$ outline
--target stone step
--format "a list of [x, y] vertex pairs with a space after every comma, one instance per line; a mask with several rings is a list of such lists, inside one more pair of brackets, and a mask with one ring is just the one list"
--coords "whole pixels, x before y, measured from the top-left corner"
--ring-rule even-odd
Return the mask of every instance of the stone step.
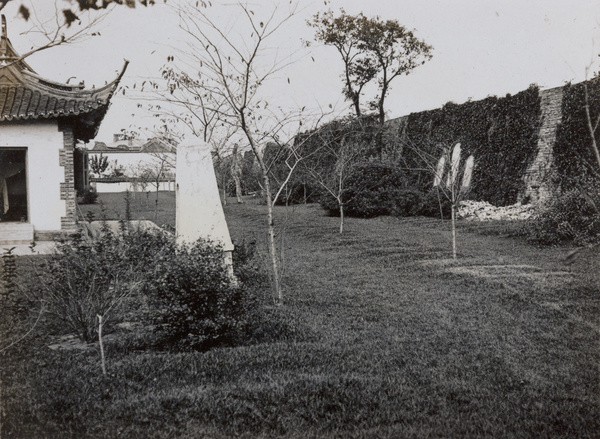
[[33, 225], [26, 223], [7, 222], [5, 223], [0, 223], [0, 245], [23, 244], [30, 244], [34, 239], [34, 229]]

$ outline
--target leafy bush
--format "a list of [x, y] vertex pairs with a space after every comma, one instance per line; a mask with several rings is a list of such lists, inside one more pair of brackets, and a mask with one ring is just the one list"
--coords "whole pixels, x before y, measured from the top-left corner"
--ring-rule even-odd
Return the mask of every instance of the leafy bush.
[[90, 187], [84, 190], [81, 194], [81, 204], [94, 204], [96, 203], [98, 198], [98, 194], [94, 188]]
[[231, 277], [223, 265], [223, 255], [221, 247], [205, 241], [200, 240], [192, 245], [172, 246], [156, 260], [153, 272], [147, 279], [145, 289], [150, 298], [154, 323], [165, 333], [168, 343], [177, 345], [184, 348], [203, 349], [238, 341], [251, 323], [251, 316], [256, 311], [258, 303], [257, 292], [263, 284], [264, 279], [261, 275], [258, 267], [250, 265], [251, 252], [243, 246], [234, 258], [239, 265], [235, 269], [237, 280]]
[[57, 244], [56, 253], [35, 261], [34, 267], [37, 278], [31, 289], [35, 291], [32, 297], [42, 302], [62, 330], [75, 334], [83, 341], [90, 342], [97, 340], [97, 316], [101, 315], [106, 325], [106, 331], [110, 331], [112, 325], [123, 317], [124, 305], [131, 293], [135, 292], [141, 281], [153, 267], [153, 260], [164, 252], [174, 240], [168, 234], [150, 230], [142, 230], [129, 226], [124, 221], [118, 233], [113, 233], [107, 225], [103, 227], [102, 234], [94, 240], [84, 240], [81, 235], [75, 235], [69, 240]]
[[[399, 193], [405, 189], [405, 181], [403, 173], [393, 166], [379, 163], [367, 163], [355, 167], [346, 182], [346, 188], [342, 197], [345, 204], [345, 213], [349, 216], [361, 217], [366, 218], [391, 214], [396, 207], [396, 199]], [[321, 204], [332, 215], [339, 215], [339, 209], [337, 201], [330, 195], [324, 194], [321, 199]]]
[[59, 323], [61, 331], [65, 330], [88, 342], [97, 340], [97, 316], [102, 315], [108, 332], [116, 322], [126, 318], [141, 323], [155, 323], [160, 331], [152, 344], [167, 342], [183, 347], [199, 349], [240, 341], [245, 337], [252, 337], [256, 331], [271, 332], [270, 323], [262, 320], [267, 317], [258, 305], [259, 294], [268, 283], [268, 278], [257, 261], [253, 245], [240, 243], [233, 255], [235, 280], [224, 267], [222, 248], [200, 240], [193, 245], [181, 246], [177, 244], [174, 235], [158, 230], [141, 230], [122, 222], [119, 232], [114, 233], [106, 226], [100, 236], [89, 242], [77, 236], [72, 240], [59, 244], [57, 252], [38, 264], [38, 294]]
[[[396, 168], [381, 163], [369, 163], [356, 167], [347, 182], [347, 189], [344, 193], [345, 207], [345, 215], [367, 218], [383, 215], [392, 215], [404, 217], [419, 215], [440, 218], [440, 207], [444, 218], [450, 218], [451, 202], [442, 194], [438, 195], [436, 189], [425, 193], [418, 189], [408, 186], [403, 173]], [[339, 208], [335, 199], [326, 193], [321, 196], [321, 205], [333, 216], [339, 215]]]
[[390, 214], [397, 216], [404, 217], [415, 216], [421, 213], [425, 195], [420, 191], [416, 189], [410, 189], [405, 189], [397, 190], [392, 194], [393, 200]]
[[127, 250], [127, 243], [117, 238], [108, 231], [94, 242], [87, 242], [78, 237], [71, 241], [58, 244], [57, 252], [38, 265], [39, 282], [38, 286], [41, 299], [47, 304], [49, 312], [61, 321], [68, 330], [87, 342], [91, 342], [97, 340], [96, 323], [97, 316], [109, 317], [113, 317], [116, 310], [130, 291], [136, 278], [136, 266], [123, 262], [123, 256]]
[[578, 245], [591, 243], [600, 241], [600, 215], [598, 211], [600, 204], [600, 193], [597, 188], [596, 191], [587, 191], [580, 189], [571, 189], [558, 196], [539, 214], [529, 220], [524, 230], [525, 235], [529, 241], [541, 244], [552, 245], [567, 241], [572, 241]]
[[442, 214], [444, 218], [450, 218], [451, 212], [451, 201], [441, 193], [438, 194], [437, 190], [433, 189], [426, 193], [423, 197], [420, 211], [420, 215], [429, 217], [440, 218]]

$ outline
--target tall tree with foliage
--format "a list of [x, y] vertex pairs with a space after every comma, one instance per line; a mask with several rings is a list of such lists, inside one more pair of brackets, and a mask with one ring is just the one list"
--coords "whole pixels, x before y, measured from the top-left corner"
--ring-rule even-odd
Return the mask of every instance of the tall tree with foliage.
[[371, 54], [361, 49], [361, 30], [367, 18], [361, 13], [356, 16], [349, 15], [342, 8], [340, 16], [335, 18], [332, 10], [316, 14], [312, 19], [308, 21], [308, 25], [316, 29], [315, 38], [326, 45], [335, 47], [340, 55], [344, 64], [344, 71], [342, 75], [344, 83], [343, 91], [345, 98], [351, 101], [357, 118], [363, 114], [360, 102], [363, 89], [377, 75], [376, 60]]
[[396, 20], [383, 20], [379, 17], [369, 18], [360, 13], [355, 16], [349, 15], [342, 8], [340, 16], [334, 17], [332, 10], [315, 15], [309, 25], [316, 28], [315, 40], [336, 48], [340, 54], [345, 65], [344, 80], [344, 94], [353, 104], [356, 115], [361, 116], [360, 99], [363, 88], [374, 79], [378, 85], [378, 95], [369, 105], [378, 111], [380, 124], [385, 122], [385, 101], [392, 81], [399, 76], [409, 74], [418, 66], [423, 64], [432, 57], [432, 47], [416, 37], [414, 33], [403, 26]]
[[416, 37], [412, 31], [407, 29], [395, 20], [382, 21], [378, 16], [374, 18], [361, 21], [360, 38], [360, 49], [370, 54], [377, 62], [377, 78], [379, 90], [378, 96], [371, 104], [378, 110], [380, 124], [385, 122], [385, 110], [384, 103], [392, 81], [402, 75], [407, 75], [420, 65], [432, 58], [432, 47]]

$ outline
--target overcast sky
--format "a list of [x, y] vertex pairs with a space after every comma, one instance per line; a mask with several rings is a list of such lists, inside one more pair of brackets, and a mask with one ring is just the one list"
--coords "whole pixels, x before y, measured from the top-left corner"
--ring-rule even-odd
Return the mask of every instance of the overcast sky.
[[[342, 5], [347, 12], [396, 20], [434, 47], [433, 59], [409, 75], [395, 79], [386, 102], [388, 117], [395, 118], [412, 112], [440, 107], [448, 101], [461, 103], [469, 99], [482, 99], [489, 95], [513, 94], [536, 82], [542, 89], [560, 86], [569, 81], [578, 82], [585, 79], [585, 68], [593, 59], [596, 64], [594, 71], [598, 71], [597, 55], [600, 51], [600, 8], [597, 0], [334, 0], [328, 2], [300, 0], [299, 12], [271, 42], [280, 57], [293, 52], [298, 61], [280, 75], [281, 80], [270, 83], [268, 93], [290, 106], [314, 108], [331, 104], [343, 113], [349, 106], [341, 96], [342, 84], [340, 78], [343, 66], [335, 49], [316, 45], [302, 50], [302, 40], [311, 40], [314, 33], [305, 21], [317, 12], [331, 8], [337, 12]], [[131, 63], [122, 84], [130, 86], [149, 77], [157, 77], [173, 47], [181, 47], [178, 19], [169, 6], [169, 0], [167, 4], [133, 10], [116, 7], [97, 28], [101, 35], [33, 55], [27, 61], [43, 77], [63, 82], [72, 76], [85, 81], [86, 87], [113, 80], [126, 58]], [[115, 97], [96, 140], [107, 141], [122, 128], [153, 125], [153, 119], [146, 116], [132, 99], [121, 95]], [[9, 22], [9, 36], [18, 52], [24, 53], [41, 41], [36, 34], [20, 34], [28, 25], [16, 17], [17, 0], [3, 10]], [[205, 11], [233, 33], [238, 29], [231, 24], [239, 20], [239, 9], [230, 5], [210, 7]], [[253, 1], [249, 7], [268, 8], [275, 3], [270, 0]], [[52, 9], [44, 11], [38, 8], [38, 18], [53, 14]], [[374, 95], [368, 92], [365, 102]]]

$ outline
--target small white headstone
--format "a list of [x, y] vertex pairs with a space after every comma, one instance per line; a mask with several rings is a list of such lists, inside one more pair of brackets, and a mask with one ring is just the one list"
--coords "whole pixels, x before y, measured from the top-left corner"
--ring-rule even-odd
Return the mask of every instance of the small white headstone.
[[176, 173], [176, 231], [178, 243], [192, 243], [201, 238], [221, 244], [226, 254], [226, 259], [229, 259], [234, 247], [232, 243], [222, 207], [216, 180], [210, 146], [201, 140], [196, 138], [184, 142], [177, 147]]

